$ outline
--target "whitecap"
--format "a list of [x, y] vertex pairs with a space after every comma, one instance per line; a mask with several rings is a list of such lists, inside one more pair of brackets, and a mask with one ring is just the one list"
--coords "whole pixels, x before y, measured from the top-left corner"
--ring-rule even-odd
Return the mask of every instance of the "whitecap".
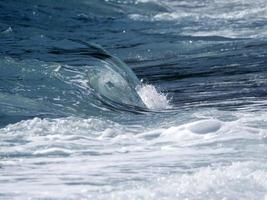
[[167, 109], [172, 107], [170, 104], [170, 102], [165, 94], [158, 92], [156, 88], [152, 85], [148, 85], [146, 84], [137, 89], [138, 96], [139, 95], [144, 103], [147, 107], [147, 108], [156, 110]]

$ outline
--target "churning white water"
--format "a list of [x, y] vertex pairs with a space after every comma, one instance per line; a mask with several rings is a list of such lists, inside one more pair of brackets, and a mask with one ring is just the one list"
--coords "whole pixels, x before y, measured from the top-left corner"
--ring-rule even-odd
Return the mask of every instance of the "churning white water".
[[[209, 112], [199, 112], [191, 113], [190, 122], [177, 122], [179, 115], [167, 120], [141, 123], [133, 125], [125, 125], [114, 121], [97, 118], [81, 119], [83, 118], [35, 119], [20, 122], [1, 129], [1, 146], [0, 154], [2, 158], [0, 162], [2, 175], [0, 179], [2, 183], [1, 190], [9, 198], [27, 199], [30, 195], [33, 198], [66, 198], [75, 199], [79, 198], [110, 199], [221, 199], [265, 199], [267, 190], [267, 179], [265, 159], [267, 132], [266, 128], [258, 127], [258, 123], [266, 123], [266, 114], [236, 113], [224, 113], [213, 110], [213, 114], [219, 118], [213, 120]], [[181, 113], [180, 117], [189, 117]]]
[[169, 99], [168, 101], [167, 95], [162, 93], [158, 92], [154, 86], [152, 85], [144, 84], [146, 85], [143, 85], [139, 88], [137, 90], [138, 95], [139, 95], [144, 103], [147, 107], [147, 108], [157, 110], [166, 109], [171, 108], [171, 104]]

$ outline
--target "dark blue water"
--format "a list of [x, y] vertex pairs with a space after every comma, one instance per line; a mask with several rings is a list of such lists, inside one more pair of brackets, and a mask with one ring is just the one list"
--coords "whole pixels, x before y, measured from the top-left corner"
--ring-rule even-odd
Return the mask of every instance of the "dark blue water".
[[189, 1], [159, 0], [69, 0], [7, 1], [0, 1], [0, 199], [258, 199], [267, 199], [267, 167], [266, 162], [267, 138], [267, 4], [265, 0], [234, 1], [200, 0]]

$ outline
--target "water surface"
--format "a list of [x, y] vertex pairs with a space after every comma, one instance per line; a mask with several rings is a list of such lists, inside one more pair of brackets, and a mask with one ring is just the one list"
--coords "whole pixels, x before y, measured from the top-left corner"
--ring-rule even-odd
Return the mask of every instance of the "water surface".
[[265, 0], [231, 1], [207, 0], [178, 1], [144, 0], [55, 0], [22, 1], [2, 0], [0, 6], [0, 199], [217, 199], [267, 199], [267, 193], [267, 46], [267, 4]]

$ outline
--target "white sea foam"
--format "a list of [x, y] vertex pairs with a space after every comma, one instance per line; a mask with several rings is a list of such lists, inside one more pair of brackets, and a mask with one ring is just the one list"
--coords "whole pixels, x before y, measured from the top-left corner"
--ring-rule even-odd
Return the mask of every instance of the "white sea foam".
[[[249, 38], [266, 37], [266, 25], [254, 27], [256, 23], [262, 24], [263, 21], [267, 19], [267, 5], [265, 0], [249, 0], [245, 2], [241, 0], [229, 1], [218, 1], [220, 0], [213, 1], [209, 0], [205, 1], [175, 1], [169, 0], [165, 1], [155, 0], [138, 0], [137, 3], [152, 3], [164, 8], [163, 11], [156, 12], [152, 14], [150, 13], [146, 14], [132, 13], [128, 16], [133, 20], [150, 21], [171, 21], [176, 22], [181, 26], [178, 34], [194, 36], [219, 36], [233, 38], [244, 37]], [[182, 25], [185, 21], [188, 24], [195, 24], [194, 26], [190, 27]]]
[[150, 182], [146, 184], [142, 184], [132, 183], [131, 187], [125, 188], [121, 188], [111, 192], [108, 196], [104, 193], [96, 199], [104, 199], [109, 196], [112, 199], [144, 199], [148, 200], [153, 199], [188, 199], [192, 200], [211, 199], [247, 199], [256, 200], [261, 199], [263, 200], [267, 198], [267, 174], [266, 172], [267, 166], [263, 163], [245, 162], [243, 163], [237, 162], [227, 166], [223, 166], [202, 168], [192, 173], [158, 177], [156, 176], [152, 177]]
[[215, 111], [204, 112], [199, 113], [195, 112], [190, 120], [181, 123], [174, 117], [167, 123], [160, 119], [153, 122], [150, 118], [144, 118], [144, 125], [134, 126], [122, 124], [101, 118], [91, 117], [87, 119], [73, 117], [54, 119], [42, 119], [36, 118], [16, 123], [0, 129], [1, 142], [0, 157], [0, 172], [5, 175], [0, 177], [1, 191], [11, 198], [17, 195], [21, 198], [25, 197], [40, 198], [62, 198], [77, 199], [81, 198], [108, 199], [236, 199], [265, 199], [267, 192], [267, 174], [266, 157], [264, 153], [266, 149], [267, 128], [258, 124], [266, 122], [266, 112], [250, 113], [234, 112], [234, 120], [226, 116], [232, 113]]
[[148, 85], [147, 84], [143, 85], [139, 88], [137, 90], [138, 93], [145, 105], [150, 109], [158, 110], [171, 108], [171, 106], [170, 102], [165, 94], [158, 92], [156, 88], [152, 85]]

